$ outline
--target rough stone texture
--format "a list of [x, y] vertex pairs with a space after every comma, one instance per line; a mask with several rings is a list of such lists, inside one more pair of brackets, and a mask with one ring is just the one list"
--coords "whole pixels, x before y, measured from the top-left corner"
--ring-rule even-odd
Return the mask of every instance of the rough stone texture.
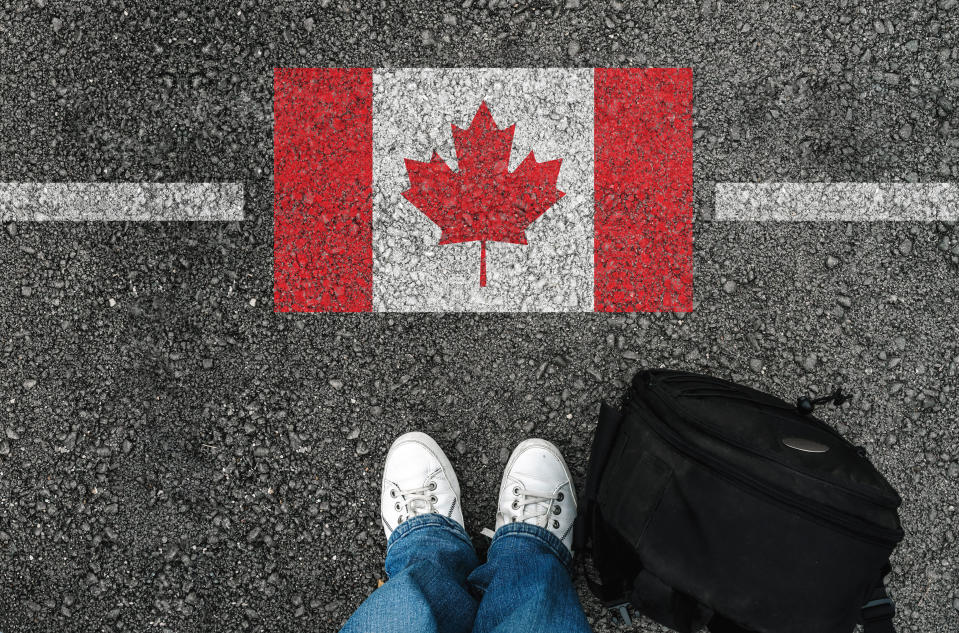
[[[0, 628], [4, 631], [333, 631], [382, 578], [383, 546], [376, 512], [380, 461], [394, 435], [416, 427], [434, 435], [459, 469], [470, 533], [491, 524], [497, 483], [508, 450], [532, 433], [561, 446], [580, 484], [599, 399], [617, 399], [632, 372], [644, 365], [706, 370], [790, 397], [843, 384], [856, 398], [825, 417], [868, 452], [902, 493], [906, 540], [896, 554], [890, 582], [902, 631], [959, 631], [957, 552], [959, 312], [959, 231], [953, 223], [710, 223], [716, 181], [947, 181], [959, 178], [957, 4], [952, 0], [923, 4], [810, 2], [733, 6], [728, 3], [564, 2], [349, 3], [325, 0], [303, 3], [208, 5], [153, 10], [126, 3], [94, 8], [51, 3], [11, 6], [0, 13], [0, 55], [8, 72], [0, 77], [0, 181], [242, 181], [248, 192], [242, 223], [64, 224], [7, 223], [0, 235], [0, 501]], [[695, 72], [696, 306], [689, 316], [523, 315], [274, 315], [271, 300], [271, 67], [312, 65], [433, 66], [689, 65]], [[587, 611], [598, 632], [618, 630], [582, 588]], [[641, 620], [636, 631], [660, 630]]]

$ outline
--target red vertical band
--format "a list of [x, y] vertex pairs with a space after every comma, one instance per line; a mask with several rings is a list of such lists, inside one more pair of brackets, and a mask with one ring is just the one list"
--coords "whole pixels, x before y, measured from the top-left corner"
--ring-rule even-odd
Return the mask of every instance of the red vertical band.
[[595, 69], [594, 78], [595, 215], [594, 220], [594, 307], [596, 311], [691, 312], [693, 296], [692, 223], [692, 69], [674, 69]]
[[274, 311], [316, 311], [349, 312], [372, 310], [372, 70], [368, 69], [279, 69], [274, 69]]

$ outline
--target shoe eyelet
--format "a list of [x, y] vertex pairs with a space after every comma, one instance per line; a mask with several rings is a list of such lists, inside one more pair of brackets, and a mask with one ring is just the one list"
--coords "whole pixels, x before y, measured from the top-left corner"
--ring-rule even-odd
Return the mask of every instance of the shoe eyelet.
[[518, 501], [513, 501], [511, 505], [511, 507], [513, 510], [517, 510], [519, 509], [519, 505]]
[[435, 495], [431, 495], [430, 498], [430, 503], [434, 505], [438, 503], [438, 499]]
[[559, 505], [555, 505], [553, 509], [553, 513], [556, 515], [558, 515], [561, 513], [561, 509]]
[[399, 502], [398, 502], [394, 504], [394, 507], [395, 511], [399, 512], [401, 510], [401, 506]]
[[554, 520], [553, 523], [553, 527], [554, 529], [558, 529], [560, 528], [560, 524], [558, 520]]
[[511, 517], [511, 523], [516, 523], [517, 521], [516, 517]]
[[435, 491], [437, 488], [437, 483], [434, 481], [433, 480], [430, 484], [429, 489], [431, 491]]
[[557, 496], [557, 501], [562, 502], [564, 498], [564, 494], [561, 492], [559, 492]]
[[389, 492], [390, 496], [395, 499], [397, 496], [397, 494], [396, 489], [392, 489], [392, 487]]
[[513, 487], [512, 492], [514, 496], [519, 496], [520, 492], [520, 488], [518, 485]]

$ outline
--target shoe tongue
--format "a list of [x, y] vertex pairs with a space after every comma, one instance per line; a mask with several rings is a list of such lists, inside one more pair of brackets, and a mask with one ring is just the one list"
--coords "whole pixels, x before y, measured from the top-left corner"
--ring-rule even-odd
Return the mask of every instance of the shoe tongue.
[[[427, 465], [420, 464], [418, 465], [412, 465], [394, 474], [394, 481], [402, 491], [417, 490], [426, 486], [430, 471]], [[429, 502], [424, 499], [417, 498], [409, 500], [408, 508], [412, 515], [426, 514], [431, 512], [431, 507]], [[430, 493], [421, 491], [417, 494], [426, 496]]]
[[550, 507], [548, 503], [535, 503], [526, 505], [525, 509], [524, 522], [533, 522], [537, 525], [544, 526], [548, 521], [548, 515]]
[[[525, 515], [530, 517], [523, 522], [532, 521], [538, 524], [548, 523], [549, 518], [548, 514], [551, 509], [551, 502], [547, 500], [529, 504], [525, 506]], [[537, 493], [547, 493], [552, 490], [554, 486], [554, 482], [549, 482], [534, 475], [528, 475], [521, 473], [517, 473], [517, 479], [521, 481], [525, 490]], [[541, 515], [534, 518], [528, 515]]]
[[431, 510], [430, 504], [426, 501], [419, 499], [409, 501], [408, 505], [409, 511], [414, 515], [429, 514]]

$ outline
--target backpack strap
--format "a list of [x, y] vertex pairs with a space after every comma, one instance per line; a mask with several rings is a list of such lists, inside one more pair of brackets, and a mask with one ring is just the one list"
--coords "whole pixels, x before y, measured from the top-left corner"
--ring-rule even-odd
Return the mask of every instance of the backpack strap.
[[619, 613], [625, 621], [630, 622], [627, 608], [628, 580], [623, 573], [617, 559], [611, 554], [609, 544], [617, 542], [618, 536], [610, 533], [609, 529], [603, 522], [599, 512], [597, 499], [603, 472], [619, 433], [622, 417], [621, 413], [603, 401], [600, 408], [599, 419], [593, 439], [585, 486], [580, 496], [577, 518], [575, 523], [573, 548], [580, 563], [585, 564], [586, 553], [590, 554], [600, 580], [595, 580], [584, 570], [583, 575], [591, 591], [603, 604], [606, 609]]
[[[624, 568], [620, 555], [626, 546], [616, 534], [610, 532], [609, 528], [602, 521], [597, 511], [594, 527], [594, 547], [589, 549], [593, 564], [599, 580], [593, 579], [585, 569], [583, 575], [591, 592], [596, 596], [607, 610], [623, 612], [630, 600], [630, 591], [634, 577]], [[629, 615], [624, 615], [625, 621]]]
[[879, 577], [870, 594], [868, 599], [861, 609], [860, 620], [864, 633], [896, 633], [892, 621], [896, 612], [894, 603], [887, 594], [883, 578], [891, 571], [891, 566], [887, 563], [880, 573]]
[[599, 418], [592, 445], [584, 491], [580, 497], [580, 504], [574, 530], [574, 551], [584, 551], [594, 532], [596, 505], [601, 478], [619, 431], [622, 417], [618, 410], [603, 402], [600, 409]]
[[[701, 603], [693, 597], [669, 585], [644, 568], [635, 578], [629, 600], [645, 616], [669, 628], [682, 633], [688, 633], [701, 630], [704, 625], [711, 625], [715, 614], [710, 607]], [[710, 627], [710, 631], [716, 631]]]

